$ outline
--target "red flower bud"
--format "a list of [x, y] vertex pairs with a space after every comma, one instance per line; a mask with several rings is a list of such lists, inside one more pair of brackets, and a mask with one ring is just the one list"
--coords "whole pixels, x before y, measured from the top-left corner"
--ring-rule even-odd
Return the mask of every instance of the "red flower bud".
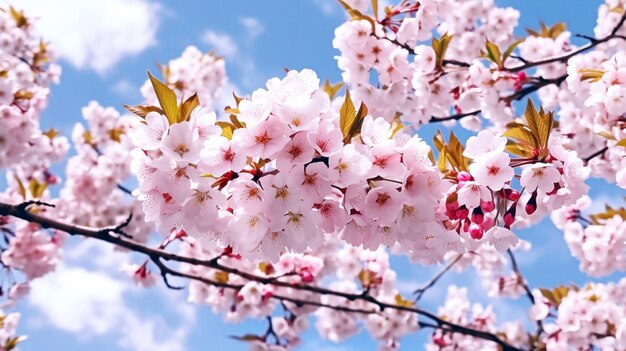
[[478, 207], [473, 210], [472, 217], [471, 219], [473, 223], [480, 224], [484, 221], [484, 215], [480, 207]]
[[493, 201], [482, 201], [481, 199], [480, 206], [484, 213], [488, 213], [493, 211], [495, 209], [495, 205]]
[[537, 193], [535, 190], [532, 195], [530, 199], [528, 201], [525, 206], [525, 210], [528, 215], [530, 215], [534, 213], [536, 211], [537, 207]]
[[484, 232], [484, 230], [482, 226], [478, 224], [474, 223], [471, 223], [469, 227], [469, 234], [472, 239], [478, 240], [482, 239]]

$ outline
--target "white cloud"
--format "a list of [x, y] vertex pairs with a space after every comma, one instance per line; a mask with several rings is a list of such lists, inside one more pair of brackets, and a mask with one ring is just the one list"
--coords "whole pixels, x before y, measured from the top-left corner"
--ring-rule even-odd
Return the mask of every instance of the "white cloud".
[[[118, 273], [119, 265], [128, 255], [113, 251], [113, 247], [107, 244], [88, 239], [66, 250], [65, 257], [67, 262], [58, 266], [54, 272], [32, 282], [28, 303], [41, 313], [31, 325], [41, 328], [53, 327], [74, 334], [77, 338], [86, 339], [97, 337], [105, 337], [125, 349], [136, 351], [182, 351], [186, 349], [186, 339], [195, 322], [195, 309], [184, 301], [185, 295], [180, 292], [173, 294], [161, 285], [149, 290], [136, 287], [129, 278]], [[128, 300], [141, 297], [143, 307]], [[159, 306], [156, 313], [148, 312], [155, 306]]]
[[251, 17], [242, 17], [239, 21], [244, 27], [248, 36], [254, 39], [260, 35], [265, 31], [265, 27], [263, 25], [257, 18]]
[[118, 81], [111, 87], [112, 91], [117, 94], [121, 96], [127, 96], [125, 97], [132, 96], [139, 94], [137, 93], [139, 89], [130, 82], [128, 80], [122, 79]]
[[332, 0], [313, 0], [316, 5], [320, 8], [321, 12], [325, 14], [326, 15], [331, 15], [335, 12], [336, 8], [336, 2]]
[[225, 57], [231, 57], [235, 55], [238, 51], [238, 47], [231, 36], [227, 34], [219, 33], [211, 30], [207, 30], [202, 36], [202, 40], [206, 43], [214, 47], [218, 55], [221, 55]]
[[155, 38], [159, 25], [159, 14], [162, 8], [159, 4], [146, 0], [118, 0], [96, 1], [74, 0], [21, 0], [18, 6], [26, 11], [27, 16], [37, 16], [36, 26], [45, 40], [51, 42], [53, 48], [61, 58], [68, 60], [72, 65], [78, 68], [90, 68], [102, 73], [106, 71], [126, 57], [138, 54], [155, 44]]

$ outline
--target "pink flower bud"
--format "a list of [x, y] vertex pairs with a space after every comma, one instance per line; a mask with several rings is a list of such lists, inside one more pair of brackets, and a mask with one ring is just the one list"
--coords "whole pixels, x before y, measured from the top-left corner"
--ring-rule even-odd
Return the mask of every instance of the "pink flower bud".
[[537, 207], [537, 192], [535, 191], [532, 195], [530, 199], [528, 201], [525, 206], [525, 210], [528, 215], [530, 215], [534, 213], [536, 211]]
[[464, 219], [468, 217], [469, 215], [469, 210], [463, 206], [456, 211], [456, 215], [458, 219]]
[[314, 276], [308, 271], [306, 270], [299, 273], [299, 274], [303, 282], [308, 283], [309, 283], [313, 282], [314, 278]]
[[480, 224], [484, 221], [484, 215], [480, 207], [478, 207], [473, 210], [472, 217], [471, 219], [473, 223]]
[[482, 223], [481, 224], [482, 228], [486, 231], [493, 227], [494, 225], [495, 224], [493, 219], [489, 217], [485, 217]]
[[519, 199], [520, 195], [521, 194], [517, 191], [512, 189], [507, 189], [503, 190], [505, 191], [506, 198], [511, 201], [516, 201]]
[[482, 239], [484, 232], [484, 230], [482, 226], [478, 224], [474, 223], [471, 223], [469, 227], [469, 234], [472, 239], [478, 240]]
[[482, 201], [481, 199], [480, 206], [484, 213], [488, 213], [493, 211], [495, 209], [495, 205], [493, 201]]
[[503, 220], [506, 228], [509, 228], [515, 221], [515, 214], [507, 211], [503, 217]]
[[458, 201], [454, 201], [450, 202], [446, 202], [446, 209], [450, 211], [455, 211], [459, 209], [459, 205]]
[[457, 180], [460, 182], [464, 182], [469, 181], [473, 178], [471, 176], [468, 172], [464, 171], [462, 171], [457, 174]]

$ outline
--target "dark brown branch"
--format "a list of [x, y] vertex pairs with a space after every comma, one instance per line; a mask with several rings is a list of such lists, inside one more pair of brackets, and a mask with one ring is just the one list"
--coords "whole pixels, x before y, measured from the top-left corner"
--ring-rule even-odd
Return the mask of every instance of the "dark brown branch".
[[124, 185], [118, 183], [117, 186], [118, 189], [127, 194], [133, 196], [132, 191], [124, 186]]
[[559, 86], [564, 82], [569, 75], [565, 74], [553, 79], [541, 79], [537, 82], [522, 89], [509, 96], [502, 98], [503, 101], [511, 102], [515, 100], [518, 101], [528, 95], [533, 93], [546, 86], [553, 84]]
[[585, 165], [587, 165], [589, 161], [590, 161], [595, 158], [602, 155], [608, 150], [608, 146], [606, 146], [601, 149], [595, 152], [589, 156], [585, 158], [582, 159]]
[[440, 117], [432, 116], [428, 123], [434, 123], [447, 121], [454, 120], [459, 120], [465, 117], [476, 115], [482, 112], [480, 111], [482, 110], [476, 110], [470, 112], [458, 114], [442, 117]]
[[[173, 261], [212, 268], [240, 276], [245, 279], [265, 284], [311, 292], [323, 295], [330, 295], [344, 298], [350, 301], [358, 300], [371, 303], [376, 306], [379, 310], [358, 310], [340, 306], [330, 306], [314, 301], [306, 301], [278, 295], [273, 295], [274, 298], [299, 304], [306, 304], [321, 307], [326, 307], [348, 312], [371, 313], [376, 313], [385, 309], [390, 309], [415, 313], [434, 321], [438, 326], [448, 328], [455, 332], [495, 342], [505, 351], [520, 351], [519, 349], [509, 344], [496, 335], [491, 333], [473, 329], [452, 323], [440, 318], [433, 314], [415, 307], [401, 306], [380, 301], [368, 294], [356, 294], [337, 291], [313, 285], [295, 284], [291, 282], [281, 281], [274, 277], [263, 277], [219, 264], [218, 259], [206, 260], [174, 254], [160, 249], [151, 248], [130, 239], [120, 233], [123, 225], [101, 229], [63, 223], [28, 211], [28, 206], [6, 204], [0, 202], [0, 216], [10, 216], [22, 219], [32, 223], [36, 223], [45, 228], [50, 228], [62, 231], [72, 235], [78, 235], [105, 241], [133, 251], [145, 254], [151, 258], [156, 257], [168, 261]], [[240, 287], [218, 282], [176, 271], [168, 267], [159, 260], [154, 261], [162, 271], [162, 275], [171, 275], [201, 281], [214, 286], [230, 288], [242, 288]]]
[[626, 12], [625, 12], [616, 26], [615, 26], [610, 35], [603, 38], [592, 38], [585, 36], [591, 42], [566, 54], [538, 61], [528, 61], [519, 66], [510, 68], [505, 68], [506, 71], [511, 72], [517, 72], [539, 66], [557, 62], [567, 62], [571, 58], [613, 39], [620, 39], [624, 41], [625, 37], [617, 34], [619, 30], [624, 24], [626, 20]]
[[437, 281], [455, 265], [463, 256], [463, 254], [459, 254], [452, 260], [437, 274], [424, 286], [414, 291], [414, 294], [416, 294], [414, 301], [417, 302], [420, 300], [425, 292], [437, 283]]
[[[519, 267], [515, 257], [511, 249], [507, 249], [507, 253], [510, 259], [513, 272], [515, 273], [517, 281], [523, 288], [527, 297], [532, 305], [536, 304], [535, 303], [535, 299], [530, 288]], [[543, 332], [543, 324], [541, 320], [537, 320], [537, 337]]]

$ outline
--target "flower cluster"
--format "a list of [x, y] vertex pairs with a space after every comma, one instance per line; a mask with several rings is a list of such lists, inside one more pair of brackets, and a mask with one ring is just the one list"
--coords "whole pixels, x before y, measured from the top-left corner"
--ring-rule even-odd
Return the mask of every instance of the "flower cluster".
[[[226, 73], [224, 60], [211, 53], [202, 53], [199, 49], [194, 46], [190, 46], [185, 49], [180, 57], [170, 60], [168, 64], [160, 66], [167, 84], [173, 88], [179, 97], [185, 96], [187, 97], [197, 93], [203, 107], [210, 109], [222, 106], [214, 106], [219, 100], [228, 81]], [[149, 81], [146, 81], [141, 88], [141, 92], [145, 100], [150, 103], [156, 103], [156, 97]]]
[[[439, 308], [438, 312], [446, 321], [472, 328], [474, 330], [495, 333], [506, 336], [506, 340], [513, 346], [522, 349], [530, 349], [531, 341], [528, 334], [524, 332], [524, 328], [519, 321], [504, 323], [499, 329], [496, 324], [496, 316], [491, 306], [483, 306], [477, 303], [472, 304], [469, 300], [467, 288], [460, 288], [453, 285], [448, 288], [445, 304]], [[441, 330], [437, 330], [432, 335], [425, 349], [429, 351], [442, 350], [498, 350], [498, 345], [481, 339], [456, 333], [448, 333]]]
[[53, 54], [44, 42], [35, 35], [30, 19], [26, 18], [22, 12], [11, 8], [0, 8], [0, 125], [0, 169], [4, 169], [21, 162], [27, 162], [36, 163], [40, 166], [44, 165], [45, 160], [37, 157], [41, 149], [49, 148], [50, 138], [42, 137], [42, 132], [39, 128], [39, 115], [47, 103], [49, 92], [49, 85], [57, 82], [60, 74], [60, 67], [52, 62]]
[[589, 215], [590, 220], [581, 213], [590, 206], [591, 200], [585, 196], [574, 205], [555, 211], [552, 216], [552, 220], [558, 228], [564, 231], [564, 237], [573, 256], [580, 260], [580, 270], [592, 276], [605, 276], [617, 271], [626, 271], [626, 212], [625, 208], [615, 209], [608, 207], [605, 212]]
[[0, 349], [7, 351], [19, 351], [17, 345], [21, 342], [27, 338], [24, 336], [15, 336], [17, 327], [21, 316], [19, 313], [12, 313], [6, 314], [0, 309]]
[[600, 284], [590, 283], [580, 289], [576, 287], [560, 287], [553, 290], [534, 290], [535, 304], [531, 310], [531, 317], [536, 320], [545, 320], [544, 325], [547, 336], [542, 341], [549, 350], [566, 350], [574, 348], [585, 348], [589, 347], [607, 350], [621, 350], [626, 349], [626, 311], [623, 304], [623, 300], [626, 296], [626, 280], [623, 279], [616, 283]]

